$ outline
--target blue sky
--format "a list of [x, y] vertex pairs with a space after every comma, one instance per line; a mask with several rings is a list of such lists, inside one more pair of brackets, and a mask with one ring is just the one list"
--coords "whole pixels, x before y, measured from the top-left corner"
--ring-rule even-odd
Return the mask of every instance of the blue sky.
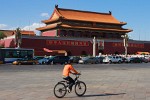
[[40, 20], [45, 20], [49, 18], [51, 15], [53, 11], [56, 4], [61, 8], [73, 9], [97, 12], [106, 12], [112, 11], [112, 15], [118, 20], [123, 22], [127, 22], [127, 24], [122, 28], [128, 28], [133, 30], [134, 31], [129, 33], [130, 38], [136, 40], [143, 40], [150, 41], [150, 0], [0, 0], [0, 10], [1, 14], [0, 15], [0, 29], [15, 29], [18, 27], [25, 30], [33, 30], [37, 27], [43, 26], [43, 25]]

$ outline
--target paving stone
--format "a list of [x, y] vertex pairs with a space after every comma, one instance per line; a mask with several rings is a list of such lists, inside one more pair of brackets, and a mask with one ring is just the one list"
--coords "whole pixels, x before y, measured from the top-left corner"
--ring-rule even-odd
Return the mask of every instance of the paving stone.
[[[145, 64], [145, 63], [142, 64], [92, 64], [86, 65], [76, 64], [75, 67], [77, 70], [81, 71], [82, 76], [81, 74], [80, 80], [84, 81], [87, 85], [87, 89], [86, 94], [82, 97], [77, 97], [74, 91], [70, 92], [72, 93], [67, 93], [65, 97], [60, 100], [116, 100], [150, 100], [150, 78], [149, 80], [150, 72], [150, 63]], [[58, 81], [62, 80], [62, 75], [61, 77], [63, 66], [64, 65], [20, 65], [18, 66], [10, 65], [5, 64], [7, 65], [1, 65], [0, 68], [0, 100], [59, 100], [61, 99], [56, 98], [53, 93], [53, 89], [55, 85]]]

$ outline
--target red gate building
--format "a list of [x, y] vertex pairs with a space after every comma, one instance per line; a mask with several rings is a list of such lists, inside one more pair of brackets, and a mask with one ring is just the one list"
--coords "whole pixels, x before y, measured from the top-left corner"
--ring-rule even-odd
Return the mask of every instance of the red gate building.
[[[64, 51], [69, 55], [73, 55], [77, 56], [84, 55], [92, 55], [93, 53], [93, 39], [95, 36], [97, 41], [96, 44], [96, 54], [98, 55], [99, 53], [108, 54], [112, 54], [116, 53], [118, 54], [122, 54], [125, 52], [123, 44], [123, 38], [120, 36], [127, 34], [133, 30], [129, 29], [126, 29], [122, 27], [127, 24], [127, 23], [119, 21], [114, 17], [113, 16], [111, 12], [105, 13], [94, 12], [77, 10], [60, 8], [56, 5], [54, 10], [53, 13], [49, 19], [42, 21], [47, 26], [36, 28], [41, 32], [41, 36], [27, 35], [22, 35], [22, 42], [21, 47], [24, 48], [31, 48], [35, 50], [35, 55], [55, 55], [59, 53], [65, 53], [62, 51]], [[128, 53], [133, 54], [134, 54], [138, 51], [141, 51], [150, 52], [150, 42], [146, 41], [137, 41], [128, 39]], [[11, 35], [13, 36], [7, 38], [0, 41], [0, 44], [4, 46], [5, 47], [16, 47], [15, 42], [14, 35]]]

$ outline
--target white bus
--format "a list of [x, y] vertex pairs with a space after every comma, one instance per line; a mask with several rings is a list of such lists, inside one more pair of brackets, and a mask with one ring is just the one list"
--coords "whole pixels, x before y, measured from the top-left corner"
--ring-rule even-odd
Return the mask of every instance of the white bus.
[[20, 48], [0, 48], [0, 61], [2, 61], [4, 63], [11, 63], [16, 60], [19, 59], [27, 57], [29, 58], [33, 58], [34, 56], [34, 49], [30, 49]]

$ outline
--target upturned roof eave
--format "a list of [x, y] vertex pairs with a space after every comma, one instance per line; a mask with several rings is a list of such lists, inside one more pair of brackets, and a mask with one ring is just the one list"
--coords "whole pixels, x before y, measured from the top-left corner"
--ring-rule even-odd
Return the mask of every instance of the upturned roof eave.
[[57, 25], [61, 23], [56, 23], [54, 24], [42, 27], [37, 28], [35, 29], [41, 31], [53, 29], [59, 26]]
[[83, 30], [89, 29], [93, 30], [106, 31], [111, 31], [124, 32], [128, 32], [126, 33], [133, 31], [130, 29], [112, 29], [108, 28], [110, 29], [106, 28], [102, 28], [90, 27], [81, 27], [75, 26], [75, 27], [64, 25], [62, 25], [58, 27], [68, 28], [77, 29], [85, 29]]
[[95, 30], [102, 31], [112, 31], [121, 32], [128, 33], [134, 30], [128, 29], [113, 29], [99, 28], [85, 27], [79, 27], [75, 26], [75, 27], [63, 25], [57, 25], [52, 27], [51, 25], [51, 27], [47, 26], [45, 27], [37, 28], [37, 30], [42, 31], [46, 30], [50, 30], [55, 29], [59, 27], [60, 28], [73, 29], [79, 29], [88, 30], [86, 29], [90, 30], [94, 30], [97, 31]]
[[60, 19], [56, 19], [50, 20], [51, 19], [41, 21], [46, 24], [58, 21], [61, 19], [62, 20], [75, 21], [88, 22], [96, 23], [109, 24], [120, 25], [124, 25], [128, 24], [124, 22], [116, 23], [110, 23], [112, 22], [108, 23], [110, 22], [105, 22], [95, 21], [81, 20], [73, 19], [69, 19], [62, 17], [58, 18]]
[[[46, 20], [41, 21], [46, 24], [49, 23], [57, 21], [61, 18], [63, 17], [60, 13], [58, 9], [58, 6], [55, 6], [55, 8], [50, 18]], [[54, 14], [55, 12], [58, 16], [58, 18], [52, 19], [52, 18]]]
[[46, 24], [58, 21], [60, 19], [55, 19], [51, 20], [50, 19], [46, 20], [41, 21]]

